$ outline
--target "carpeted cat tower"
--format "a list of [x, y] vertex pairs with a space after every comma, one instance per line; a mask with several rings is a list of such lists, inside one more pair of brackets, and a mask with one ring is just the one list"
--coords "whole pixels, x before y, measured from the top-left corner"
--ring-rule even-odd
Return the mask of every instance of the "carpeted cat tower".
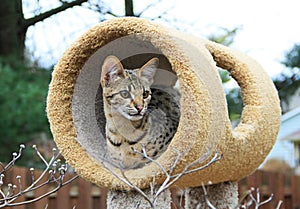
[[[186, 208], [195, 208], [197, 202], [202, 201], [197, 188], [202, 185], [212, 184], [218, 188], [211, 192], [214, 196], [213, 202], [217, 208], [225, 208], [237, 204], [237, 186], [236, 181], [252, 173], [262, 163], [274, 144], [280, 125], [280, 108], [277, 93], [271, 80], [256, 61], [241, 53], [210, 41], [185, 34], [149, 21], [137, 18], [121, 18], [104, 22], [92, 28], [75, 41], [64, 54], [55, 68], [50, 86], [47, 102], [47, 112], [55, 142], [66, 160], [80, 176], [102, 187], [108, 188], [113, 192], [134, 189], [115, 176], [122, 175], [119, 169], [108, 169], [104, 162], [106, 150], [105, 134], [104, 130], [105, 118], [101, 113], [102, 103], [100, 82], [101, 66], [105, 58], [110, 55], [115, 55], [120, 59], [125, 67], [134, 68], [141, 66], [152, 57], [158, 57], [160, 61], [160, 71], [154, 80], [155, 84], [178, 88], [180, 95], [181, 116], [177, 131], [168, 148], [156, 161], [137, 169], [131, 169], [124, 171], [127, 178], [132, 184], [143, 190], [149, 190], [155, 175], [155, 184], [160, 186], [166, 177], [159, 164], [167, 170], [171, 168], [179, 152], [183, 155], [176, 164], [174, 173], [180, 173], [188, 165], [207, 155], [207, 159], [196, 166], [207, 163], [216, 150], [223, 155], [222, 159], [209, 166], [205, 169], [182, 176], [173, 186], [190, 189], [186, 194]], [[241, 87], [244, 105], [241, 121], [237, 127], [232, 129], [228, 114], [226, 100], [219, 75], [217, 70], [217, 66], [229, 71], [231, 75]], [[169, 193], [165, 192], [157, 203], [157, 208], [170, 208], [170, 200]], [[125, 194], [126, 200], [122, 199], [123, 208], [131, 208], [134, 200]], [[110, 198], [108, 207], [117, 208], [117, 198]], [[140, 208], [144, 208], [143, 203], [139, 202]]]

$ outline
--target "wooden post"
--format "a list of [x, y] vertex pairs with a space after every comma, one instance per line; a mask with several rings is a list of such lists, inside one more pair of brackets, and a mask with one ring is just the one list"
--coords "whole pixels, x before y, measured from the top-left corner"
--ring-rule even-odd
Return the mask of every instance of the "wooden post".
[[[107, 195], [107, 209], [125, 208], [132, 209], [138, 208], [143, 209], [171, 209], [171, 194], [169, 190], [164, 191], [159, 197], [152, 208], [148, 201], [139, 193], [135, 191], [126, 192], [122, 191], [116, 191], [110, 190]], [[144, 190], [145, 194], [150, 198], [151, 198], [151, 191], [149, 190]]]

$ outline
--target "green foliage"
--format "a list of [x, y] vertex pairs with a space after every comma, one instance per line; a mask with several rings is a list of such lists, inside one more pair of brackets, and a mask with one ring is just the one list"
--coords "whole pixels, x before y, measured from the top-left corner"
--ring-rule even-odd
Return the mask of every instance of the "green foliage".
[[[276, 87], [278, 91], [281, 101], [285, 103], [287, 105], [289, 105], [289, 101], [292, 96], [296, 93], [300, 86], [300, 44], [295, 44], [293, 48], [288, 52], [287, 52], [285, 56], [285, 60], [281, 63], [287, 67], [285, 70], [276, 77], [273, 80]], [[286, 111], [289, 108], [285, 108]]]
[[237, 33], [240, 29], [240, 27], [237, 27], [232, 29], [220, 28], [221, 30], [217, 34], [213, 34], [208, 37], [208, 39], [217, 43], [219, 43], [223, 45], [227, 46], [231, 45], [234, 41], [234, 39]]
[[231, 77], [229, 74], [229, 72], [225, 70], [219, 69], [219, 74], [221, 78], [222, 82], [222, 83], [226, 83], [230, 81], [231, 81], [232, 78]]
[[[227, 89], [225, 90], [228, 109], [229, 116], [232, 122], [233, 121], [237, 121], [240, 119], [242, 110], [243, 108], [243, 103], [240, 88], [236, 87], [228, 90]], [[228, 46], [232, 44], [237, 33], [240, 29], [241, 28], [237, 27], [235, 28], [230, 30], [230, 29], [221, 28], [220, 32], [216, 34], [212, 35], [208, 37], [210, 40], [226, 46]], [[232, 78], [227, 70], [219, 69], [219, 74], [221, 78], [223, 84], [230, 82]]]
[[[17, 149], [20, 144], [25, 144], [31, 141], [41, 133], [49, 133], [49, 127], [45, 111], [47, 90], [50, 79], [50, 71], [43, 69], [36, 69], [28, 67], [20, 61], [9, 58], [0, 58], [0, 118], [1, 116], [0, 125], [0, 139], [1, 143], [0, 150], [0, 162], [8, 162], [11, 157], [11, 153]], [[29, 160], [29, 156], [24, 155], [21, 161], [24, 165]]]
[[281, 63], [283, 64], [287, 67], [292, 69], [293, 68], [299, 68], [300, 66], [300, 44], [295, 44], [292, 49], [288, 52], [287, 52], [285, 56], [285, 60]]
[[226, 92], [226, 97], [228, 108], [229, 118], [230, 116], [231, 121], [239, 121], [241, 116], [241, 113], [243, 108], [243, 104], [241, 92], [240, 88], [231, 88], [227, 94]]
[[[243, 104], [241, 92], [240, 88], [236, 87], [228, 89], [225, 88], [225, 86], [224, 85], [226, 95], [227, 104], [229, 117], [231, 120], [232, 121], [239, 121], [241, 116], [242, 108], [243, 110]], [[223, 84], [230, 82], [232, 79], [232, 78], [228, 72], [229, 71], [227, 71], [220, 69], [219, 70], [219, 74], [221, 78]]]

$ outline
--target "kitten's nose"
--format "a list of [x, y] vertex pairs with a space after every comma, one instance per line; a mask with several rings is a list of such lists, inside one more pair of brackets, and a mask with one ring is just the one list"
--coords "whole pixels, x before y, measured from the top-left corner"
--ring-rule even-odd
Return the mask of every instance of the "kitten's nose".
[[143, 105], [136, 105], [135, 107], [139, 113], [143, 110]]

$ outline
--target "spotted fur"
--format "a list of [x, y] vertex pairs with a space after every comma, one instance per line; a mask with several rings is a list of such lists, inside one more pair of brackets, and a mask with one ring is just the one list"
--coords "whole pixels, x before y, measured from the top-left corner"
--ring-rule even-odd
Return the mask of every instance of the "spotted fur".
[[151, 87], [158, 65], [158, 58], [153, 58], [140, 68], [131, 70], [124, 69], [120, 61], [115, 56], [110, 56], [106, 58], [102, 67], [101, 80], [100, 82], [103, 89], [104, 112], [106, 119], [106, 136], [107, 146], [110, 162], [116, 166], [124, 168], [138, 168], [150, 161], [137, 152], [142, 152], [143, 146], [148, 156], [154, 159], [158, 157], [165, 151], [176, 132], [179, 121], [180, 113], [178, 98], [178, 93], [172, 88]]

